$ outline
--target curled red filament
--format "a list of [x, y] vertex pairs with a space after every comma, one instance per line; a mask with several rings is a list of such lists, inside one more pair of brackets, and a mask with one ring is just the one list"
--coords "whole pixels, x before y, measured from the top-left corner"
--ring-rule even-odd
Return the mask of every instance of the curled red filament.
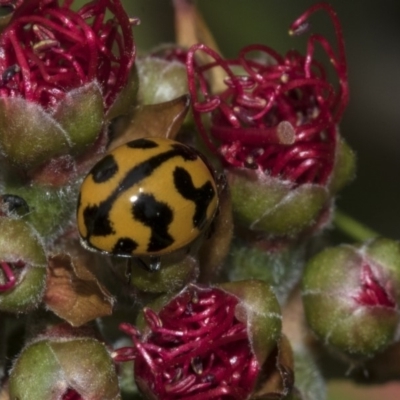
[[14, 270], [16, 268], [21, 268], [25, 266], [25, 263], [21, 261], [10, 263], [12, 262], [1, 261], [0, 264], [0, 268], [2, 272], [3, 276], [3, 279], [4, 283], [0, 284], [0, 292], [4, 292], [9, 290], [15, 287], [17, 280]]
[[[102, 89], [104, 100], [104, 105], [107, 109], [115, 100], [117, 95], [127, 82], [130, 70], [135, 58], [135, 47], [131, 27], [134, 21], [127, 16], [119, 0], [101, 0], [89, 2], [76, 12], [71, 9], [72, 0], [65, 0], [61, 6], [58, 0], [29, 0], [18, 7], [6, 29], [2, 32], [0, 43], [2, 50], [0, 61], [0, 97], [24, 97], [26, 100], [36, 102], [48, 109], [53, 109], [64, 96], [66, 92], [97, 79]], [[113, 17], [108, 20], [108, 13]]]
[[[339, 49], [335, 52], [329, 42], [321, 35], [313, 34], [309, 37], [306, 54], [303, 55], [296, 51], [289, 51], [284, 57], [268, 46], [258, 44], [250, 45], [240, 51], [237, 59], [225, 60], [217, 53], [203, 44], [196, 44], [189, 49], [186, 63], [190, 93], [193, 100], [193, 112], [196, 123], [206, 143], [228, 166], [258, 169], [270, 175], [298, 184], [307, 183], [326, 184], [331, 174], [334, 163], [337, 138], [336, 125], [340, 120], [348, 101], [347, 69], [342, 32], [337, 16], [331, 7], [325, 3], [319, 3], [308, 10], [291, 25], [291, 32], [300, 33], [304, 31], [309, 17], [316, 11], [322, 9], [326, 11], [333, 22]], [[314, 57], [314, 50], [318, 43], [327, 54], [337, 74], [339, 83], [337, 89], [328, 81], [325, 69]], [[208, 82], [209, 72], [215, 68], [222, 68], [226, 75], [224, 82], [226, 88], [218, 93], [213, 93]], [[196, 56], [200, 51], [213, 60], [201, 65]], [[204, 114], [211, 114], [209, 130], [205, 126]], [[258, 56], [250, 57], [251, 52]]]
[[237, 298], [219, 289], [201, 289], [197, 287], [190, 287], [176, 297], [157, 314], [149, 309], [144, 309], [145, 317], [150, 330], [143, 338], [137, 329], [128, 324], [123, 324], [120, 328], [133, 337], [134, 349], [130, 352], [123, 348], [127, 360], [135, 358], [135, 378], [139, 385], [146, 390], [151, 390], [157, 397], [164, 400], [245, 399], [253, 390], [260, 368], [250, 345], [246, 325], [235, 317], [235, 309], [238, 302]]

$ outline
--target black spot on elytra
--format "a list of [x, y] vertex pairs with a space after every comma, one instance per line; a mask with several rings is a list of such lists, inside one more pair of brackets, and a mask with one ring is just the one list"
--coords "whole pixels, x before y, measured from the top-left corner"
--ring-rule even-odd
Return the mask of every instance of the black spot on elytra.
[[154, 148], [158, 147], [158, 144], [154, 141], [150, 139], [142, 138], [140, 139], [134, 140], [127, 143], [126, 146], [136, 149], [147, 149]]
[[141, 194], [132, 206], [132, 212], [134, 219], [138, 220], [151, 229], [151, 235], [147, 250], [150, 252], [159, 251], [166, 248], [172, 244], [174, 240], [168, 232], [168, 227], [173, 219], [173, 212], [167, 204], [157, 201], [153, 195], [147, 194]]
[[101, 207], [95, 205], [93, 206], [88, 206], [84, 209], [83, 214], [84, 222], [87, 229], [87, 239], [92, 235], [101, 236], [105, 236], [114, 233], [110, 221], [108, 217], [108, 213], [104, 213], [104, 209]]
[[95, 183], [102, 183], [107, 181], [113, 177], [118, 171], [118, 165], [115, 160], [113, 156], [111, 154], [107, 155], [94, 166], [90, 172]]
[[112, 253], [115, 254], [120, 255], [122, 254], [127, 255], [131, 255], [132, 253], [138, 246], [137, 242], [130, 238], [120, 238], [117, 242], [113, 248]]
[[207, 222], [207, 210], [210, 203], [215, 195], [215, 191], [210, 181], [207, 181], [204, 185], [199, 188], [196, 188], [193, 183], [191, 176], [183, 167], [176, 167], [173, 173], [175, 186], [179, 193], [185, 198], [195, 203], [195, 213], [193, 217], [193, 225], [201, 230]]

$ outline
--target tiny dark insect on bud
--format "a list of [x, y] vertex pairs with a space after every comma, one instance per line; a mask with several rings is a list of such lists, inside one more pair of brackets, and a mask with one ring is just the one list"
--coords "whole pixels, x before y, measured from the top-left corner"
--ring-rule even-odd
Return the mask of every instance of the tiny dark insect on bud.
[[17, 195], [9, 194], [5, 194], [0, 196], [0, 215], [11, 216], [23, 216], [29, 213], [30, 209], [26, 201], [21, 197]]

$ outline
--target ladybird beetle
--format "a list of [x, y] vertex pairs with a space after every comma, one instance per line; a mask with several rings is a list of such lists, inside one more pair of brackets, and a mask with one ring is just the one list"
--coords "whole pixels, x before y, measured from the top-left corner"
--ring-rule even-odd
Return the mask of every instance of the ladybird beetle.
[[77, 208], [77, 223], [82, 243], [86, 248], [117, 256], [128, 257], [144, 257], [157, 258], [183, 248], [193, 242], [210, 224], [218, 208], [218, 198], [217, 187], [211, 170], [195, 149], [183, 144], [166, 138], [142, 138], [127, 143], [111, 151], [94, 166], [82, 183]]

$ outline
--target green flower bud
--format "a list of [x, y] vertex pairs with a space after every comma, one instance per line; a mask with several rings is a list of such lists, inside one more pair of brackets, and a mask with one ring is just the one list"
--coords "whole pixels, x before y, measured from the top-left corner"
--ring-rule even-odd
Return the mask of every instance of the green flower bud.
[[64, 398], [74, 398], [112, 400], [120, 399], [118, 379], [113, 361], [108, 350], [104, 344], [89, 336], [60, 331], [53, 334], [43, 335], [27, 345], [16, 360], [11, 371], [9, 383], [9, 391], [12, 399], [27, 400], [37, 399], [46, 400], [54, 400]]
[[314, 184], [306, 184], [295, 186], [288, 181], [281, 180], [250, 169], [230, 169], [226, 171], [231, 191], [234, 217], [238, 224], [251, 230], [274, 236], [288, 236], [293, 237], [313, 225], [317, 220], [323, 209], [329, 201], [329, 193], [325, 186]]
[[192, 257], [188, 256], [176, 263], [168, 264], [163, 263], [163, 267], [156, 271], [151, 272], [139, 266], [133, 266], [131, 273], [131, 284], [142, 292], [155, 293], [175, 292], [179, 290], [189, 283], [196, 280], [198, 273], [198, 262]]
[[76, 195], [73, 187], [68, 186], [60, 188], [56, 188], [47, 186], [35, 185], [15, 185], [15, 183], [11, 185], [6, 184], [3, 188], [3, 192], [9, 195], [15, 195], [20, 197], [26, 204], [30, 211], [23, 217], [25, 221], [29, 222], [38, 232], [43, 237], [50, 241], [65, 228], [76, 207]]
[[169, 61], [159, 58], [151, 56], [136, 60], [136, 66], [138, 71], [139, 81], [138, 104], [153, 104], [162, 103], [180, 97], [188, 92], [186, 70], [183, 63], [176, 61]]
[[21, 220], [0, 217], [0, 310], [12, 312], [24, 312], [38, 305], [41, 300], [45, 287], [47, 262], [42, 243], [37, 234], [30, 225]]
[[228, 293], [237, 297], [239, 302], [235, 313], [238, 319], [247, 324], [247, 329], [253, 351], [260, 365], [264, 363], [279, 340], [281, 335], [281, 314], [279, 304], [269, 285], [262, 281], [254, 280], [229, 282], [217, 286]]
[[49, 113], [39, 104], [20, 98], [0, 98], [0, 152], [15, 166], [28, 170], [50, 161], [53, 158], [72, 153], [81, 154], [88, 146], [94, 142], [102, 130], [104, 116], [103, 101], [101, 90], [96, 82], [92, 82], [67, 92], [64, 97], [58, 104], [53, 113]]
[[56, 156], [68, 153], [72, 144], [66, 132], [40, 105], [18, 97], [12, 98], [4, 97], [0, 99], [0, 151], [12, 165], [28, 170], [31, 169]]
[[128, 80], [126, 84], [117, 96], [115, 101], [107, 111], [105, 117], [108, 122], [120, 116], [126, 115], [130, 115], [132, 109], [136, 104], [137, 95], [138, 89], [138, 77], [136, 65], [133, 65], [129, 74]]
[[229, 257], [226, 263], [226, 271], [230, 280], [234, 281], [248, 279], [259, 279], [264, 281], [270, 285], [280, 304], [284, 303], [293, 288], [297, 283], [301, 275], [305, 257], [305, 245], [301, 243], [292, 243], [283, 241], [263, 240], [252, 243], [237, 239], [232, 244]]
[[77, 154], [81, 153], [90, 145], [94, 142], [102, 130], [104, 116], [103, 99], [100, 86], [97, 82], [90, 82], [90, 83], [72, 90], [66, 93], [64, 98], [59, 102], [53, 116], [54, 120], [63, 128], [69, 140], [72, 152]]
[[382, 351], [397, 339], [397, 332], [400, 320], [397, 308], [400, 298], [400, 243], [386, 239], [377, 239], [357, 247], [346, 245], [326, 249], [311, 259], [307, 264], [303, 278], [303, 299], [306, 317], [311, 328], [324, 343], [354, 358], [369, 358]]

